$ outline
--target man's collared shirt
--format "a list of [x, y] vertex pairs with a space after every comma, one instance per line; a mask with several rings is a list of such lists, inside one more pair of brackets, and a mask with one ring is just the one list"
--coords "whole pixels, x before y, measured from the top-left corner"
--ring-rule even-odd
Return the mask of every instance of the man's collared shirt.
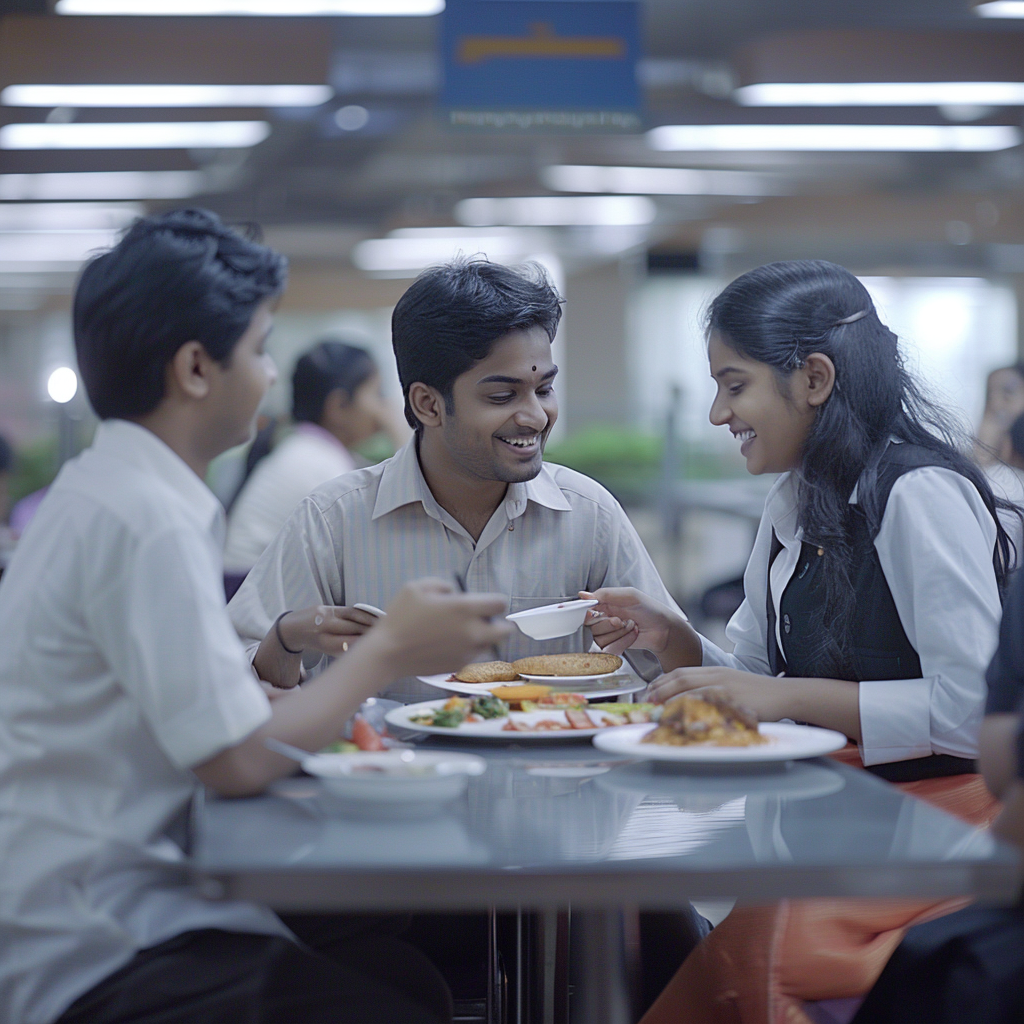
[[80, 996], [131, 960], [136, 952], [193, 929], [290, 934], [270, 911], [244, 902], [205, 900], [190, 881], [183, 853], [185, 815], [199, 784], [190, 769], [240, 741], [268, 719], [271, 711], [225, 613], [220, 562], [224, 510], [194, 472], [152, 432], [123, 420], [101, 423], [91, 448], [64, 467], [24, 535], [0, 586], [0, 940], [0, 1019], [6, 1024], [49, 1024]]
[[[303, 501], [257, 563], [229, 605], [230, 616], [252, 656], [280, 613], [321, 603], [350, 606], [360, 601], [385, 608], [405, 582], [429, 576], [450, 580], [461, 577], [469, 591], [501, 593], [508, 599], [510, 613], [553, 602], [604, 586], [631, 586], [676, 608], [632, 525], [615, 499], [595, 481], [568, 468], [546, 463], [535, 479], [511, 485], [477, 541], [436, 501], [423, 476], [414, 439], [386, 463], [349, 473], [322, 486]], [[582, 631], [550, 641], [534, 641], [516, 630], [499, 648], [500, 658], [511, 660], [531, 654], [582, 651], [591, 641]], [[440, 691], [408, 678], [397, 683], [387, 695], [407, 701], [436, 698]], [[646, 676], [657, 671], [657, 661], [645, 652], [630, 652], [630, 659]]]

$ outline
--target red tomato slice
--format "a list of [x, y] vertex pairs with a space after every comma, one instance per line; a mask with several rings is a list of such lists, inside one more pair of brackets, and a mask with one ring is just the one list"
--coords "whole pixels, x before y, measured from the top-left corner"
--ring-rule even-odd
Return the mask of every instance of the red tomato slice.
[[362, 751], [380, 751], [386, 749], [380, 736], [362, 715], [357, 714], [354, 719], [352, 730], [352, 740]]

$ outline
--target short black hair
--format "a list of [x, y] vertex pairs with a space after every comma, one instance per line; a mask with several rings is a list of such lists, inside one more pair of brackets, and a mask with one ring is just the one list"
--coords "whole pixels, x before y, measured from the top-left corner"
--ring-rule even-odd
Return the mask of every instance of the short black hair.
[[292, 378], [293, 403], [291, 416], [295, 422], [319, 423], [323, 414], [324, 404], [329, 394], [340, 388], [350, 397], [378, 370], [373, 357], [363, 348], [332, 339], [323, 339], [297, 359]]
[[259, 303], [283, 291], [286, 278], [286, 258], [253, 239], [226, 225], [213, 213], [200, 209], [184, 209], [137, 220], [114, 248], [90, 260], [79, 278], [73, 305], [73, 328], [79, 369], [91, 404], [100, 419], [140, 417], [153, 411], [165, 395], [165, 368], [182, 344], [198, 340], [214, 359], [227, 366], [236, 343], [245, 332]]
[[1011, 446], [1015, 455], [1020, 459], [1024, 460], [1024, 415], [1020, 415], [1012, 424], [1008, 432]]
[[514, 268], [480, 258], [461, 258], [427, 270], [421, 274], [400, 299], [392, 314], [392, 340], [405, 402], [405, 418], [415, 430], [422, 426], [412, 411], [408, 398], [410, 384], [420, 382], [439, 390], [450, 414], [453, 410], [452, 397], [454, 380], [488, 355], [495, 342], [509, 332], [541, 326], [553, 341], [561, 316], [561, 299], [542, 267], [536, 263]]

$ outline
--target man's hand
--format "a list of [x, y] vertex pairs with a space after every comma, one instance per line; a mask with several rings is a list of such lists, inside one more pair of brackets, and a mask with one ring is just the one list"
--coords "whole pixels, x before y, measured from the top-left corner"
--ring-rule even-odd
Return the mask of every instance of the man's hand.
[[387, 616], [379, 622], [363, 643], [379, 647], [396, 676], [454, 671], [486, 654], [493, 646], [506, 638], [512, 629], [505, 620], [491, 621], [508, 609], [504, 596], [455, 592], [450, 584], [442, 580], [427, 579], [405, 585], [387, 609]]
[[293, 651], [314, 650], [335, 657], [347, 651], [350, 644], [374, 625], [378, 620], [376, 616], [356, 608], [345, 606], [315, 605], [301, 610], [288, 612], [279, 622], [280, 633], [286, 647]]

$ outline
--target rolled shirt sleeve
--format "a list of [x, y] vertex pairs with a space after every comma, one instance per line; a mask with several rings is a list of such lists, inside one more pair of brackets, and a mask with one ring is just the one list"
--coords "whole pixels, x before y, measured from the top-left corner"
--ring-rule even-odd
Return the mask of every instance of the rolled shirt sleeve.
[[257, 683], [226, 613], [221, 580], [215, 570], [220, 561], [210, 538], [208, 550], [196, 542], [194, 530], [165, 529], [138, 542], [132, 554], [132, 570], [124, 576], [129, 585], [114, 586], [84, 602], [90, 623], [106, 659], [123, 687], [133, 697], [148, 728], [170, 760], [179, 768], [192, 768], [245, 738], [271, 717], [269, 702]]
[[956, 472], [938, 467], [924, 467], [904, 474], [892, 488], [875, 546], [904, 630], [921, 661], [922, 678], [860, 682], [859, 693], [862, 738], [861, 751], [865, 765], [910, 759], [937, 753], [972, 758], [977, 756], [977, 736], [985, 704], [985, 670], [996, 647], [1001, 609], [993, 562], [996, 527], [974, 484]]

